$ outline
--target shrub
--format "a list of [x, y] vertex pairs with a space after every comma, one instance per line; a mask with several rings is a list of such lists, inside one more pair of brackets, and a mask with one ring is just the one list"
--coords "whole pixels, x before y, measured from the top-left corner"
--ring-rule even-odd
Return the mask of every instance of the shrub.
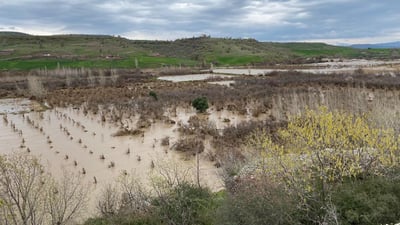
[[371, 176], [369, 177], [355, 181], [349, 180], [345, 181], [333, 194], [333, 202], [337, 209], [341, 224], [346, 225], [391, 224], [400, 222], [400, 179], [391, 179], [390, 177], [376, 176]]
[[161, 145], [164, 146], [169, 146], [170, 144], [170, 140], [169, 136], [165, 137], [161, 140]]
[[199, 224], [197, 225], [206, 224], [213, 224], [212, 221], [213, 217], [211, 215], [213, 211], [213, 203], [211, 191], [207, 188], [199, 187], [191, 183], [183, 182], [172, 189], [171, 192], [167, 193], [164, 195], [159, 196], [155, 199], [154, 204], [157, 208], [158, 213], [163, 220], [168, 224], [175, 224], [186, 225]]
[[117, 216], [111, 217], [107, 217], [91, 218], [85, 221], [84, 225], [116, 225], [114, 224], [123, 225], [162, 225], [162, 224], [157, 216], [150, 213], [149, 214], [139, 215], [140, 216], [135, 215], [135, 216], [131, 215]]
[[296, 224], [296, 206], [295, 199], [285, 191], [285, 189], [265, 179], [261, 179], [246, 177], [237, 180], [235, 187], [229, 191], [218, 210], [217, 215], [217, 224], [224, 225], [239, 225], [256, 224], [260, 225], [279, 224]]
[[153, 99], [157, 101], [158, 100], [158, 96], [156, 92], [152, 91], [150, 91], [149, 94], [149, 96], [153, 97]]
[[208, 101], [206, 97], [199, 97], [195, 99], [192, 102], [192, 106], [199, 112], [203, 113], [209, 108]]
[[200, 139], [196, 137], [188, 137], [186, 138], [181, 138], [174, 144], [173, 149], [175, 149], [177, 151], [182, 152], [187, 154], [187, 156], [194, 155], [195, 155], [204, 151], [204, 142]]

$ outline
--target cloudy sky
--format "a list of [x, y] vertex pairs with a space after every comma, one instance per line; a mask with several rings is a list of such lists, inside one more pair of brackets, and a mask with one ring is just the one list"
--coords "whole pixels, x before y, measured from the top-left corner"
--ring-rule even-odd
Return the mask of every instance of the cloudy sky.
[[321, 41], [333, 44], [350, 43], [373, 43], [393, 41], [400, 41], [400, 0], [394, 0], [140, 0], [0, 0], [0, 31], [15, 31], [41, 35], [60, 34], [100, 34], [119, 35], [132, 39], [146, 39], [171, 40], [205, 34], [215, 37], [253, 38], [262, 41]]

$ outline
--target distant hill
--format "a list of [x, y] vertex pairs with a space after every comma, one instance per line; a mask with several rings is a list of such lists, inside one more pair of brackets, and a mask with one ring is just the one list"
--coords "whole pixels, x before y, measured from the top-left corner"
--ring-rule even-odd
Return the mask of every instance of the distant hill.
[[400, 48], [400, 41], [396, 41], [398, 42], [379, 43], [375, 44], [359, 44], [351, 45], [351, 47], [359, 49], [369, 49], [367, 48], [376, 49], [387, 49]]
[[0, 36], [31, 36], [28, 34], [20, 32], [4, 31], [0, 31]]
[[391, 58], [400, 56], [400, 51], [357, 49], [349, 47], [342, 47], [329, 45], [322, 43], [285, 43], [263, 42], [251, 39], [214, 38], [206, 36], [196, 37], [171, 41], [133, 40], [117, 36], [101, 35], [83, 35], [79, 34], [67, 35], [39, 36], [13, 32], [0, 32], [0, 70], [4, 69], [8, 70], [12, 69], [27, 70], [38, 68], [75, 67], [102, 68], [135, 68], [137, 63], [140, 68], [171, 66], [208, 66], [212, 63], [216, 66], [227, 66], [268, 65], [313, 62], [317, 62], [324, 58]]

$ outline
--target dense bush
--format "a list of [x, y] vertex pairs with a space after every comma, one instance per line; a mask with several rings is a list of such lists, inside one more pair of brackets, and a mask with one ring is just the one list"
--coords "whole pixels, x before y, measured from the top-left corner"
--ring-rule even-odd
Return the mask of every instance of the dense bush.
[[216, 206], [214, 199], [214, 194], [208, 189], [199, 186], [184, 180], [185, 178], [176, 173], [181, 173], [172, 168], [160, 169], [160, 176], [153, 183], [154, 192], [150, 193], [144, 190], [144, 186], [139, 183], [136, 179], [130, 176], [125, 176], [121, 178], [115, 183], [105, 188], [99, 197], [98, 208], [101, 215], [100, 217], [88, 219], [84, 225], [112, 225], [116, 224], [123, 225], [138, 225], [142, 224], [167, 225], [197, 225], [214, 224], [214, 213]]
[[213, 196], [209, 189], [200, 187], [190, 183], [185, 182], [178, 185], [169, 193], [156, 198], [153, 203], [157, 210], [158, 214], [166, 224], [173, 225], [177, 224], [182, 225], [201, 225], [212, 224], [213, 217], [211, 216], [213, 211]]
[[150, 215], [136, 216], [130, 216], [128, 215], [111, 217], [107, 218], [106, 217], [96, 218], [91, 218], [85, 221], [84, 225], [117, 225], [115, 224], [122, 225], [161, 225], [163, 224], [158, 217], [157, 219], [157, 215], [153, 215], [149, 214]]
[[357, 181], [347, 180], [341, 185], [337, 189], [333, 194], [332, 199], [338, 214], [342, 225], [359, 225], [388, 224], [400, 222], [400, 180], [395, 178], [380, 176], [371, 176]]
[[271, 183], [265, 179], [259, 180], [252, 178], [248, 178], [246, 179], [241, 179], [233, 189], [229, 190], [221, 206], [218, 210], [217, 223], [215, 224], [226, 225], [242, 225], [255, 224], [259, 225], [284, 224], [292, 225], [297, 223], [295, 215], [296, 211], [296, 207], [295, 198], [285, 191], [281, 186]]
[[206, 111], [207, 110], [209, 106], [208, 105], [208, 101], [206, 97], [199, 97], [195, 99], [192, 102], [192, 106], [198, 111], [202, 113]]

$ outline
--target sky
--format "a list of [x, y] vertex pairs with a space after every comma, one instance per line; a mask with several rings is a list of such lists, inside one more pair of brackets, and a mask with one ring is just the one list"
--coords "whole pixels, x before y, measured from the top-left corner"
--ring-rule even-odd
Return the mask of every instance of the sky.
[[394, 0], [145, 0], [0, 0], [0, 31], [13, 31], [39, 35], [68, 34], [93, 34], [118, 35], [132, 39], [169, 40], [204, 35], [215, 37], [252, 38], [262, 41], [293, 42], [322, 42], [339, 45], [344, 44], [377, 43], [396, 41], [400, 41], [400, 0]]

